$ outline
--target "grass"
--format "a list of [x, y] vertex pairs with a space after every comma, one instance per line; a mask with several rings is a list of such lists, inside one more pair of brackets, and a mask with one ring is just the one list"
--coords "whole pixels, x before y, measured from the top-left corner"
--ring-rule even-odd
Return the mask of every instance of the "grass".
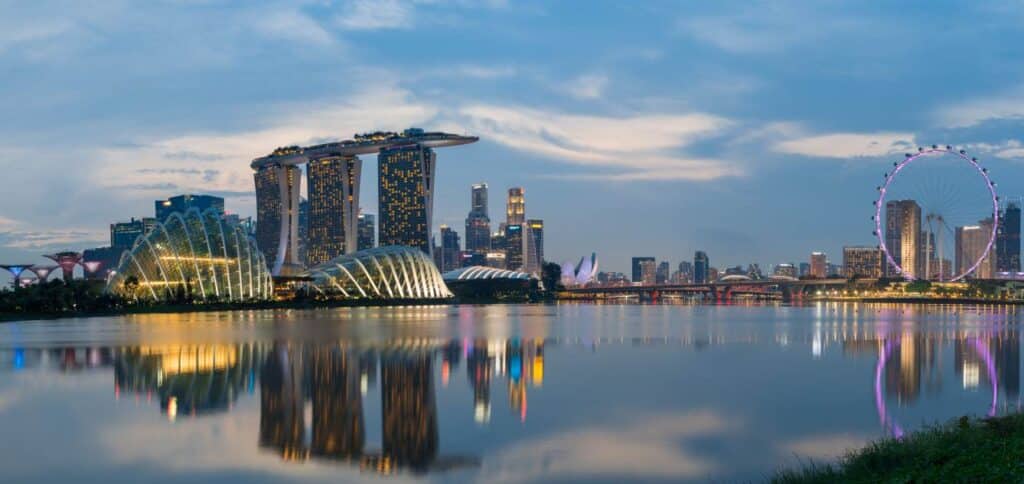
[[799, 470], [782, 470], [770, 479], [774, 483], [876, 483], [975, 482], [1024, 482], [1024, 413], [1002, 417], [978, 419], [962, 417], [943, 425], [927, 427], [899, 440], [887, 439], [875, 442], [842, 458], [836, 464], [809, 463]]

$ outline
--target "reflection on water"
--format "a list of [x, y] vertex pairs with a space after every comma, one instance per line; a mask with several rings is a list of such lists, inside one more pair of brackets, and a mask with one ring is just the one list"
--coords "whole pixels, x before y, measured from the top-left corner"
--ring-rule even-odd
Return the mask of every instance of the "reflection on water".
[[[898, 437], [921, 424], [962, 414], [992, 415], [1020, 409], [1020, 337], [1015, 310], [825, 304], [808, 308], [770, 307], [740, 308], [575, 306], [492, 309], [436, 308], [415, 312], [341, 313], [346, 319], [361, 313], [373, 326], [324, 325], [296, 316], [242, 314], [186, 323], [167, 322], [166, 316], [91, 323], [114, 335], [106, 344], [46, 342], [45, 333], [55, 331], [63, 340], [96, 339], [62, 327], [38, 329], [26, 324], [0, 334], [0, 377], [24, 371], [72, 376], [86, 372], [111, 372], [114, 400], [135, 399], [160, 412], [169, 427], [184, 419], [215, 421], [249, 402], [258, 410], [258, 429], [248, 445], [258, 447], [264, 456], [290, 466], [307, 463], [341, 466], [367, 474], [458, 475], [509, 480], [500, 449], [489, 444], [498, 434], [479, 435], [449, 422], [463, 418], [482, 430], [493, 424], [492, 406], [501, 406], [500, 441], [509, 445], [554, 431], [575, 432], [600, 424], [611, 408], [633, 403], [631, 414], [656, 404], [660, 413], [713, 409], [722, 413], [732, 411], [754, 431], [756, 422], [774, 419], [795, 433], [809, 416], [788, 414], [773, 407], [830, 398], [860, 403], [830, 419], [849, 423], [832, 441], [857, 434], [855, 441], [885, 434]], [[789, 430], [759, 431], [765, 448], [732, 448], [752, 436], [722, 435], [727, 442], [689, 453], [701, 456], [700, 475], [688, 475], [683, 468], [649, 475], [638, 469], [602, 469], [605, 477], [744, 478], [771, 471], [765, 465], [785, 458], [783, 448], [796, 448], [825, 430], [809, 428], [802, 434], [783, 434]], [[714, 463], [729, 461], [728, 452], [764, 455], [747, 469], [731, 469]], [[530, 464], [557, 470], [559, 450]], [[549, 478], [589, 480], [594, 477], [592, 469]], [[858, 427], [856, 414], [872, 413], [875, 430]], [[807, 382], [786, 380], [795, 366], [807, 375]], [[529, 426], [528, 411], [540, 413], [541, 424]], [[545, 365], [552, 356], [559, 356], [553, 369]], [[582, 394], [575, 381], [590, 382]], [[0, 392], [0, 423], [6, 418]], [[826, 417], [833, 409], [811, 408]]]

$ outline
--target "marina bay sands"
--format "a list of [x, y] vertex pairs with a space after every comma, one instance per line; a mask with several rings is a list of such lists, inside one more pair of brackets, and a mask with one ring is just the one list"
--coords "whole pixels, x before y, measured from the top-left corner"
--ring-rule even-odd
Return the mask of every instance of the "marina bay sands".
[[[252, 160], [257, 200], [257, 240], [275, 276], [295, 275], [305, 269], [357, 250], [357, 223], [362, 165], [359, 155], [378, 154], [378, 186], [379, 242], [381, 246], [395, 245], [417, 248], [430, 255], [433, 249], [430, 242], [437, 157], [434, 149], [473, 143], [480, 138], [411, 128], [400, 133], [378, 132], [356, 135], [354, 139], [305, 147], [293, 146], [278, 148], [269, 155]], [[301, 168], [305, 163], [308, 186], [309, 218], [305, 261], [299, 255]]]

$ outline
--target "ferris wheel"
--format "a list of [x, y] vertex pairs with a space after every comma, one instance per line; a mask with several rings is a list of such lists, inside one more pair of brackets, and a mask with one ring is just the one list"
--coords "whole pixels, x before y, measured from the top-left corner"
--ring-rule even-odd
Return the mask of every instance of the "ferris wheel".
[[990, 256], [997, 237], [999, 222], [999, 200], [987, 169], [963, 150], [933, 145], [929, 148], [918, 148], [917, 153], [907, 153], [903, 160], [893, 163], [894, 169], [884, 175], [884, 184], [877, 188], [879, 195], [875, 202], [874, 231], [884, 258], [883, 264], [889, 274], [912, 280], [958, 281], [977, 272], [981, 275], [991, 277], [992, 267]]

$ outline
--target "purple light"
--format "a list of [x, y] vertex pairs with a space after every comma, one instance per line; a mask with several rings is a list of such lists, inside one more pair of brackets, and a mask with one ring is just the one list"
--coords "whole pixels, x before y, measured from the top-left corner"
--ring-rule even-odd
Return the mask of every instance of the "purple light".
[[896, 166], [892, 173], [886, 176], [885, 184], [879, 189], [880, 195], [875, 205], [876, 211], [874, 219], [876, 228], [875, 233], [887, 261], [899, 274], [903, 275], [904, 271], [900, 265], [895, 262], [886, 245], [881, 222], [881, 212], [885, 202], [886, 190], [901, 170], [910, 163], [926, 155], [941, 154], [950, 154], [958, 157], [972, 165], [984, 180], [992, 198], [993, 212], [993, 222], [990, 237], [983, 253], [966, 271], [951, 278], [949, 282], [955, 282], [973, 273], [990, 252], [995, 242], [999, 223], [998, 198], [995, 191], [994, 185], [989, 178], [985, 170], [973, 159], [967, 156], [965, 152], [955, 150], [951, 148], [943, 149], [934, 147], [925, 151], [920, 149], [918, 153], [906, 158]]

